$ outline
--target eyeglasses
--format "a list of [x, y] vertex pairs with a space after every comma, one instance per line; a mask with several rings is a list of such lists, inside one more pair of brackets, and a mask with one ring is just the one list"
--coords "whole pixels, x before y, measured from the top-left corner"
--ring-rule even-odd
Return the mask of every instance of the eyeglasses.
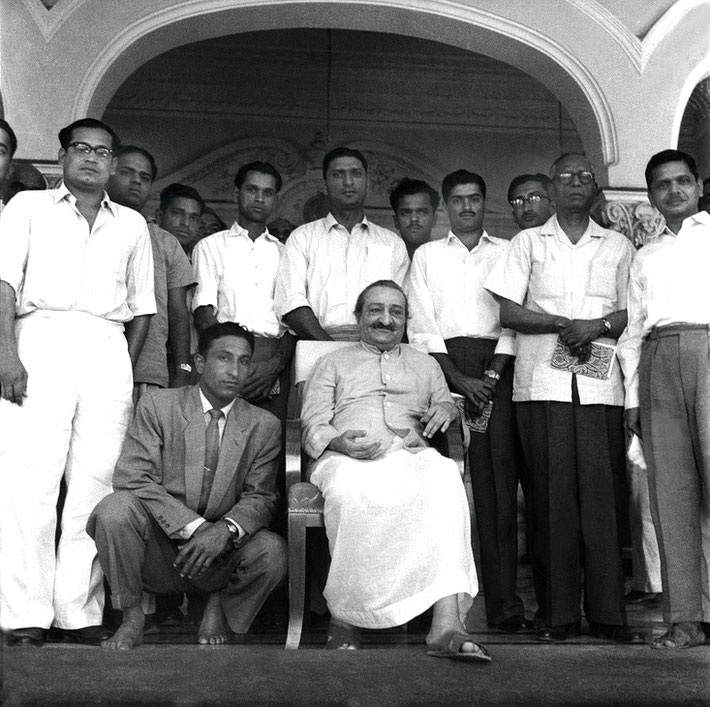
[[560, 184], [567, 185], [571, 183], [576, 176], [582, 185], [586, 185], [592, 183], [595, 177], [594, 173], [586, 170], [583, 171], [573, 172], [569, 171], [561, 173], [552, 178], [559, 181]]
[[71, 142], [68, 147], [73, 148], [73, 150], [84, 155], [88, 155], [94, 152], [98, 158], [105, 160], [110, 158], [114, 154], [112, 150], [104, 146], [92, 146], [83, 142]]
[[526, 204], [535, 205], [539, 203], [544, 199], [549, 201], [550, 199], [546, 195], [538, 194], [531, 194], [524, 197], [516, 197], [509, 200], [510, 205], [514, 208], [523, 208]]

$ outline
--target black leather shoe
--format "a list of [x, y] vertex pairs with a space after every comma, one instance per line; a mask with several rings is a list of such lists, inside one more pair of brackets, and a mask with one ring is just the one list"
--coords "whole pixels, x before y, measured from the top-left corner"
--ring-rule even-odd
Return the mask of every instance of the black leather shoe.
[[590, 623], [589, 630], [589, 635], [594, 637], [601, 638], [612, 641], [616, 643], [631, 645], [635, 644], [640, 645], [645, 644], [644, 634], [639, 631], [633, 630], [628, 625], [614, 625], [599, 623]]
[[522, 615], [516, 615], [507, 618], [500, 623], [493, 626], [492, 627], [497, 629], [504, 633], [529, 633], [534, 631], [535, 629], [533, 622], [528, 620]]
[[76, 643], [88, 645], [98, 645], [103, 641], [111, 637], [113, 633], [111, 629], [101, 625], [85, 627], [80, 629], [64, 629], [53, 627], [50, 631], [50, 638], [59, 642], [72, 643]]
[[561, 642], [570, 637], [574, 637], [580, 635], [580, 626], [578, 622], [556, 626], [547, 626], [538, 630], [536, 634], [536, 640], [543, 642]]
[[30, 646], [42, 646], [45, 640], [45, 630], [38, 627], [27, 627], [23, 628], [13, 629], [6, 632], [7, 646], [25, 645]]
[[662, 603], [662, 594], [655, 592], [645, 592], [636, 590], [632, 590], [625, 595], [624, 599], [625, 603], [630, 605], [639, 604], [649, 604], [654, 605]]

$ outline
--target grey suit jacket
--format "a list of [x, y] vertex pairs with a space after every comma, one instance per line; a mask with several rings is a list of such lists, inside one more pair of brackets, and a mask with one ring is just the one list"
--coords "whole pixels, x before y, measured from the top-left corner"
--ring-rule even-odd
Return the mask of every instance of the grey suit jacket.
[[[177, 389], [149, 390], [139, 400], [134, 418], [129, 427], [120, 456], [114, 471], [113, 486], [115, 490], [128, 490], [136, 494], [169, 536], [199, 517], [197, 510], [202, 485], [205, 451], [205, 423], [198, 385]], [[281, 441], [280, 423], [273, 415], [237, 398], [227, 418], [220, 449], [219, 461], [204, 517], [211, 522], [227, 515], [251, 535], [268, 524], [274, 514], [276, 502], [275, 485]]]

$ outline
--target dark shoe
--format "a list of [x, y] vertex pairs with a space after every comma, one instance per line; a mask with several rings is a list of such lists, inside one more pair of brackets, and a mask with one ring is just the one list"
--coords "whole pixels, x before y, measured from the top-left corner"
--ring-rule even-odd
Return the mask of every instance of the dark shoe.
[[6, 632], [6, 638], [8, 646], [26, 645], [31, 646], [42, 646], [45, 640], [45, 630], [38, 627], [27, 627], [23, 628], [13, 629]]
[[655, 592], [645, 592], [636, 590], [632, 590], [625, 595], [624, 600], [626, 604], [656, 604], [660, 601], [662, 601], [662, 594]]
[[99, 625], [86, 627], [79, 629], [63, 629], [56, 627], [50, 628], [50, 638], [58, 642], [73, 643], [77, 643], [87, 645], [98, 645], [103, 641], [111, 637], [113, 633], [110, 628]]
[[631, 645], [636, 644], [640, 645], [645, 644], [644, 633], [632, 629], [626, 625], [615, 625], [599, 623], [590, 623], [589, 630], [589, 635], [593, 637], [606, 639], [617, 643]]
[[491, 626], [497, 629], [504, 633], [514, 634], [515, 633], [530, 633], [534, 631], [535, 627], [532, 621], [527, 620], [523, 615], [509, 617], [498, 624]]
[[173, 626], [182, 625], [184, 617], [180, 608], [176, 607], [167, 607], [156, 611], [154, 618], [155, 624], [159, 626]]
[[577, 621], [572, 623], [556, 626], [547, 626], [538, 630], [536, 634], [536, 640], [543, 642], [563, 642], [569, 637], [579, 636], [580, 632], [580, 625]]

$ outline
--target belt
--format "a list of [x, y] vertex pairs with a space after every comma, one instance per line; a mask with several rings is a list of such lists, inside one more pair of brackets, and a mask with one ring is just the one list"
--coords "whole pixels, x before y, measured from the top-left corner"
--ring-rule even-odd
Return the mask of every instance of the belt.
[[682, 323], [678, 324], [673, 324], [657, 327], [653, 327], [648, 336], [649, 339], [655, 339], [672, 336], [677, 336], [683, 333], [696, 331], [699, 332], [701, 331], [710, 332], [710, 324], [689, 324]]

